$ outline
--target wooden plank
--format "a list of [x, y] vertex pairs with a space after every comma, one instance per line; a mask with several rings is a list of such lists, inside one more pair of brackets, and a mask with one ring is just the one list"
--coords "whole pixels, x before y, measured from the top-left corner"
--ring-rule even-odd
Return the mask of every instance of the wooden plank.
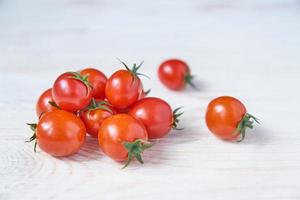
[[[0, 1], [0, 107], [1, 112], [0, 119], [0, 200], [17, 199], [155, 199], [208, 199], [212, 200], [225, 199], [237, 200], [300, 199], [300, 141], [299, 108], [300, 41], [299, 2], [290, 0], [260, 1], [208, 1], [204, 0], [178, 1], [98, 1], [94, 0], [58, 1], [19, 1]], [[95, 140], [89, 138], [78, 154], [70, 157], [57, 159], [42, 152], [34, 153], [31, 145], [24, 142], [30, 135], [26, 122], [36, 121], [34, 108], [36, 99], [43, 90], [51, 86], [56, 76], [64, 71], [75, 70], [88, 66], [96, 66], [108, 75], [121, 66], [116, 57], [120, 58], [129, 63], [145, 61], [143, 72], [151, 76], [151, 80], [144, 79], [145, 88], [152, 88], [151, 95], [165, 98], [173, 107], [184, 106], [185, 113], [180, 124], [185, 131], [174, 131], [167, 137], [161, 140], [144, 155], [145, 165], [134, 164], [125, 170], [120, 170], [122, 164], [117, 163], [104, 156]], [[261, 119], [262, 124], [249, 132], [244, 142], [239, 144], [224, 142], [217, 139], [207, 130], [204, 120], [205, 109], [210, 100], [220, 95], [231, 95], [240, 98], [246, 105], [249, 111]], [[185, 59], [190, 65], [200, 88], [198, 92], [189, 88], [182, 92], [171, 92], [161, 85], [156, 75], [157, 65], [168, 57], [179, 57]]]

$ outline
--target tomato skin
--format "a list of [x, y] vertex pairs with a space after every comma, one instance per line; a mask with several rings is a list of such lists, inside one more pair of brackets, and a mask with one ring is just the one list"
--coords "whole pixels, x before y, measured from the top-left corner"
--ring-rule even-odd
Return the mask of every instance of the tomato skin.
[[121, 114], [127, 114], [129, 109], [130, 108], [123, 109], [119, 109], [115, 108], [116, 113]]
[[149, 139], [156, 139], [161, 138], [168, 134], [170, 131], [172, 127], [173, 119], [173, 113], [172, 109], [168, 103], [161, 99], [153, 97], [148, 97], [139, 101], [131, 107], [128, 113], [130, 115], [139, 120], [143, 123], [147, 130]]
[[188, 66], [184, 61], [176, 59], [169, 59], [171, 60], [167, 60], [160, 65], [158, 71], [158, 75], [160, 80], [164, 85], [170, 89], [175, 90], [182, 90], [186, 85], [186, 79], [185, 81], [186, 76], [190, 74], [190, 70]]
[[36, 104], [36, 113], [39, 118], [43, 113], [50, 111], [58, 109], [48, 103], [50, 101], [54, 101], [52, 97], [52, 89], [50, 88], [48, 89], [42, 93], [38, 100]]
[[61, 110], [55, 110], [46, 113], [42, 116], [37, 126], [36, 131], [37, 143], [42, 150], [51, 155], [58, 157], [63, 156], [67, 156], [73, 154], [78, 151], [82, 144], [84, 143], [86, 135], [86, 130], [84, 125], [82, 121], [75, 115], [69, 112]]
[[142, 90], [140, 94], [138, 99], [140, 100], [146, 97], [146, 94], [144, 90]]
[[88, 82], [91, 84], [92, 88], [92, 97], [93, 97], [98, 100], [102, 100], [105, 99], [105, 87], [107, 80], [105, 74], [98, 70], [93, 68], [87, 68], [82, 70], [81, 69], [80, 73], [83, 77], [84, 76], [88, 75]]
[[116, 72], [108, 79], [106, 86], [106, 90], [105, 91], [108, 102], [116, 108], [122, 110], [127, 108], [133, 104], [139, 99], [142, 88], [142, 85], [140, 79], [129, 71], [125, 70], [120, 70]]
[[117, 161], [127, 161], [128, 153], [124, 146], [123, 147], [124, 142], [132, 142], [137, 139], [141, 139], [147, 141], [148, 138], [146, 129], [142, 123], [127, 114], [117, 114], [105, 119], [101, 126], [99, 130], [98, 137], [99, 144], [104, 153], [113, 159]]
[[234, 133], [236, 130], [239, 123], [247, 112], [245, 106], [237, 99], [233, 97], [227, 96], [221, 96], [211, 101], [208, 106], [206, 112], [205, 118], [207, 126], [211, 132], [219, 138], [225, 140], [229, 140], [231, 141], [236, 140], [239, 135]]
[[74, 77], [74, 74], [68, 72], [59, 76], [54, 83], [53, 87], [52, 88], [52, 96], [57, 105], [62, 109], [65, 110], [72, 112], [77, 112], [75, 111], [81, 110], [87, 106], [88, 106], [92, 98], [92, 93], [89, 87], [88, 87], [81, 81], [70, 77]]
[[100, 128], [101, 125], [105, 119], [111, 116], [115, 113], [111, 107], [112, 112], [106, 111], [108, 110], [98, 109], [89, 111], [85, 111], [81, 114], [81, 118], [84, 123], [87, 130], [87, 133], [94, 137], [98, 138], [98, 132]]

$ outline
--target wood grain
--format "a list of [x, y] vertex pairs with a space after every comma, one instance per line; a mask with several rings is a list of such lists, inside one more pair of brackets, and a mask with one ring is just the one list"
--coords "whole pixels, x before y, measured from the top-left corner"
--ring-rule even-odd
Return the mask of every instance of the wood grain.
[[[300, 199], [300, 127], [299, 122], [300, 109], [299, 105], [300, 43], [299, 2], [295, 0], [280, 0], [210, 1], [206, 0], [174, 1], [65, 0], [22, 1], [18, 0], [1, 0], [0, 5], [0, 136], [0, 200], [23, 199], [39, 199], [43, 200], [58, 199], [200, 199], [220, 200], [224, 199], [237, 200]], [[104, 156], [94, 139], [89, 138], [78, 154], [65, 158], [54, 158], [40, 151], [34, 154], [32, 145], [23, 142], [31, 135], [24, 123], [36, 121], [34, 110], [36, 99], [43, 90], [51, 86], [56, 76], [64, 71], [75, 70], [88, 66], [96, 66], [108, 75], [120, 67], [116, 56], [129, 63], [145, 61], [143, 72], [151, 76], [151, 80], [144, 79], [145, 88], [152, 88], [151, 95], [165, 98], [173, 107], [184, 106], [185, 113], [180, 125], [185, 131], [174, 131], [144, 154], [145, 165], [134, 164], [125, 170], [120, 170], [122, 164], [117, 163]], [[240, 98], [246, 105], [249, 111], [261, 119], [262, 125], [248, 132], [245, 142], [239, 144], [224, 142], [217, 139], [207, 130], [204, 120], [205, 108], [209, 101], [220, 95], [231, 95]], [[156, 69], [160, 62], [168, 57], [179, 57], [188, 61], [197, 80], [200, 91], [195, 91], [189, 88], [183, 92], [172, 92], [162, 86], [156, 76]]]

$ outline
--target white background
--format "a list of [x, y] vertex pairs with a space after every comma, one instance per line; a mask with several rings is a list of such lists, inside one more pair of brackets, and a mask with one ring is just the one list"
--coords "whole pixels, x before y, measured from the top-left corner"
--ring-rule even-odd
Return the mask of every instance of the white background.
[[[300, 66], [300, 2], [296, 0], [225, 0], [221, 1], [205, 0], [180, 1], [176, 0], [145, 1], [141, 0], [126, 1], [116, 0], [0, 0], [0, 146], [0, 200], [17, 199], [161, 199], [202, 199], [217, 200], [300, 199], [300, 108], [299, 104]], [[97, 67], [109, 76], [113, 71], [122, 67], [116, 59], [117, 56], [128, 63], [145, 61], [142, 71], [151, 77], [151, 81], [144, 79], [145, 89], [152, 88], [151, 96], [158, 96], [168, 101], [173, 107], [184, 106], [185, 113], [180, 124], [186, 130], [173, 132], [144, 154], [145, 165], [141, 166], [135, 163], [125, 170], [121, 170], [122, 165], [104, 156], [98, 147], [97, 141], [89, 138], [80, 152], [74, 156], [59, 159], [51, 157], [40, 151], [34, 154], [32, 144], [23, 143], [31, 134], [25, 123], [36, 121], [35, 110], [35, 103], [40, 93], [51, 86], [54, 80], [60, 73], [70, 70], [76, 70], [89, 66]], [[244, 142], [238, 144], [221, 141], [210, 134], [205, 125], [204, 118], [205, 109], [210, 100], [221, 95], [232, 95], [243, 101], [249, 111], [260, 119], [262, 124], [249, 131]], [[200, 88], [198, 92], [188, 88], [185, 92], [173, 92], [168, 90], [159, 83], [156, 73], [158, 65], [164, 60], [171, 57], [176, 57], [186, 60], [189, 64]]]

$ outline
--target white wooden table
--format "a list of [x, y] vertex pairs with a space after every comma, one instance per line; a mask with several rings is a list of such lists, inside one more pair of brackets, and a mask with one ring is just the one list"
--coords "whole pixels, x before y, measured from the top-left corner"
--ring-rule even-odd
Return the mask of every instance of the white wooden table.
[[[219, 200], [300, 199], [300, 108], [299, 104], [300, 66], [300, 3], [296, 0], [246, 0], [240, 1], [226, 0], [222, 1], [200, 0], [181, 1], [177, 0], [144, 1], [138, 0], [129, 1], [107, 0], [44, 0], [38, 1], [0, 0], [0, 137], [0, 200], [20, 199], [24, 200], [77, 199], [200, 199]], [[186, 130], [173, 132], [144, 154], [145, 166], [134, 163], [125, 170], [121, 170], [121, 165], [104, 156], [99, 149], [96, 141], [89, 138], [80, 152], [72, 157], [59, 159], [51, 157], [40, 151], [34, 154], [32, 145], [24, 142], [31, 134], [25, 123], [36, 121], [34, 106], [37, 98], [42, 91], [51, 86], [56, 76], [65, 71], [78, 69], [88, 66], [96, 66], [108, 75], [121, 66], [116, 57], [120, 58], [129, 63], [145, 61], [143, 72], [151, 76], [151, 81], [144, 80], [145, 88], [152, 88], [151, 95], [165, 98], [173, 107], [184, 106], [185, 111], [181, 125]], [[204, 116], [206, 106], [210, 100], [221, 95], [230, 95], [240, 98], [246, 105], [250, 113], [261, 119], [262, 125], [249, 132], [244, 142], [239, 144], [220, 141], [210, 134], [205, 125]], [[156, 72], [158, 64], [168, 57], [178, 57], [186, 60], [197, 77], [200, 91], [196, 92], [190, 89], [183, 92], [172, 92], [163, 87], [157, 79]]]

